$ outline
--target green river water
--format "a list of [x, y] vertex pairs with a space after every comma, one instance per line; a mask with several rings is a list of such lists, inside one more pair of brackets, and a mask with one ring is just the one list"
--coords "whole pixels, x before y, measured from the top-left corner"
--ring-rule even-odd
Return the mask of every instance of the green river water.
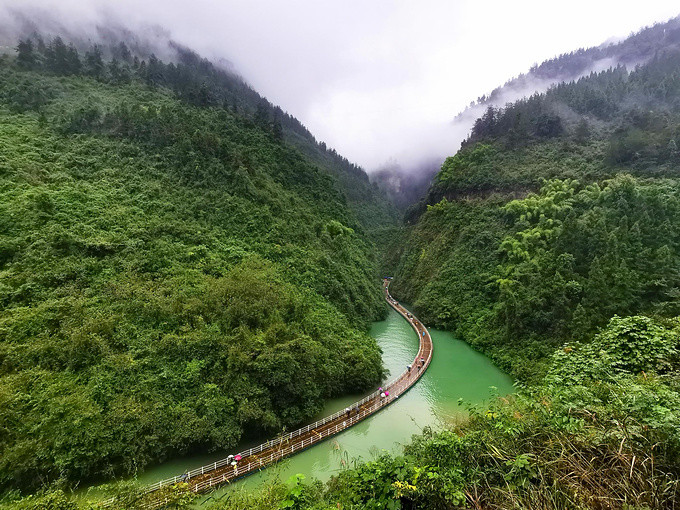
[[[448, 332], [430, 329], [434, 345], [433, 359], [426, 373], [408, 392], [382, 411], [351, 428], [262, 472], [248, 476], [233, 486], [254, 488], [270, 477], [279, 477], [284, 480], [299, 472], [309, 478], [326, 480], [356, 459], [369, 460], [384, 450], [399, 453], [402, 445], [425, 426], [436, 426], [461, 418], [465, 413], [465, 407], [459, 405], [459, 400], [477, 404], [489, 399], [498, 394], [505, 395], [513, 391], [512, 379], [493, 365], [490, 360]], [[387, 319], [373, 324], [371, 332], [382, 349], [384, 363], [390, 371], [389, 380], [401, 373], [413, 359], [418, 349], [417, 335], [405, 320], [391, 308]], [[173, 476], [225, 457], [229, 452], [219, 452], [208, 455], [186, 457], [166, 462], [141, 474], [138, 478], [139, 484], [147, 484]], [[363, 394], [331, 400], [318, 418], [328, 415], [361, 398]], [[228, 488], [211, 495], [216, 498]]]

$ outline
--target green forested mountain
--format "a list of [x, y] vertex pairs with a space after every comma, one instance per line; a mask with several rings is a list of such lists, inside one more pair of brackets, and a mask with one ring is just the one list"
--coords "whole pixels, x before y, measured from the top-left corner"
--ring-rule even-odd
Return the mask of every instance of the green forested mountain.
[[680, 83], [677, 72], [680, 54], [671, 51], [630, 72], [620, 67], [554, 87], [545, 94], [536, 95], [498, 110], [491, 107], [477, 122], [462, 150], [445, 162], [428, 195], [428, 204], [409, 235], [393, 289], [413, 302], [424, 319], [458, 331], [470, 341], [484, 347], [521, 377], [530, 377], [536, 367], [522, 359], [525, 355], [539, 363], [556, 345], [568, 340], [589, 338], [613, 316], [644, 313], [670, 317], [679, 314], [680, 278], [680, 206], [677, 138], [680, 133]]
[[[32, 489], [60, 480], [67, 483], [128, 473], [179, 452], [233, 447], [240, 439], [293, 426], [319, 412], [325, 398], [335, 394], [359, 391], [378, 382], [383, 374], [379, 348], [364, 330], [368, 322], [384, 313], [372, 245], [358, 219], [372, 191], [364, 173], [332, 153], [321, 151], [290, 117], [273, 115], [263, 99], [254, 115], [248, 110], [250, 89], [229, 94], [230, 78], [203, 61], [165, 65], [153, 57], [144, 62], [123, 51], [120, 60], [108, 60], [96, 46], [80, 56], [75, 47], [57, 41], [20, 42], [18, 55], [0, 59], [0, 439], [0, 487], [4, 489]], [[306, 155], [285, 140], [295, 135], [305, 140]], [[389, 219], [391, 212], [373, 200], [367, 207]], [[348, 201], [346, 183], [355, 187]]]
[[161, 60], [153, 53], [154, 44], [127, 30], [104, 27], [96, 27], [103, 43], [93, 46], [74, 35], [74, 42], [65, 43], [59, 35], [48, 41], [36, 34], [18, 43], [17, 50], [17, 67], [28, 70], [38, 70], [60, 76], [85, 75], [109, 84], [127, 84], [135, 80], [150, 87], [167, 89], [183, 102], [198, 107], [224, 108], [249, 119], [278, 139], [283, 139], [302, 153], [314, 164], [334, 175], [339, 181], [341, 190], [358, 220], [368, 228], [383, 227], [396, 221], [397, 216], [386, 197], [370, 184], [366, 173], [324, 143], [317, 141], [307, 128], [295, 118], [263, 97], [228, 65], [218, 66], [187, 48], [170, 39], [166, 41], [169, 48], [157, 48], [167, 54], [168, 63]]
[[[631, 70], [640, 65], [646, 64], [670, 51], [680, 51], [680, 17], [675, 17], [665, 22], [646, 27], [622, 40], [613, 42], [609, 41], [595, 47], [583, 48], [563, 54], [533, 66], [528, 71], [509, 80], [489, 93], [481, 96], [455, 117], [453, 124], [468, 130], [476, 119], [475, 135], [489, 136], [488, 122], [500, 106], [504, 106], [530, 94], [543, 91], [554, 85], [558, 86], [613, 67], [624, 66]], [[441, 157], [434, 166], [429, 164], [414, 168], [387, 167], [372, 174], [372, 179], [391, 196], [396, 205], [404, 210], [420, 201], [427, 193], [430, 182], [437, 174], [441, 165]], [[597, 109], [596, 103], [603, 97], [583, 96], [576, 110], [582, 112], [584, 107]], [[540, 129], [542, 136], [548, 135], [551, 128], [548, 118], [544, 118]], [[512, 133], [518, 141], [525, 140], [525, 134], [519, 129]], [[497, 127], [508, 130], [507, 124]], [[650, 80], [654, 87], [659, 85]], [[608, 107], [602, 103], [599, 108]]]
[[498, 87], [488, 94], [482, 95], [471, 107], [503, 104], [510, 97], [518, 97], [527, 94], [527, 90], [536, 90], [537, 86], [555, 84], [572, 81], [590, 73], [604, 70], [611, 67], [624, 66], [631, 68], [648, 63], [659, 54], [670, 50], [675, 51], [680, 50], [680, 17], [676, 17], [641, 29], [622, 40], [605, 42], [598, 46], [580, 49], [566, 53], [532, 66], [529, 71], [509, 80], [502, 86]]

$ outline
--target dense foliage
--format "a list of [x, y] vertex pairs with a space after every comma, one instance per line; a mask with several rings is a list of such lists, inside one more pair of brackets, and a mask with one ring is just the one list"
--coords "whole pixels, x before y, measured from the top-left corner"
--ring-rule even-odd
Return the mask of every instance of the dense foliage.
[[[674, 508], [680, 495], [680, 432], [678, 428], [680, 397], [677, 374], [680, 351], [680, 330], [677, 323], [660, 324], [643, 317], [615, 318], [592, 343], [583, 346], [567, 345], [555, 352], [548, 375], [543, 382], [520, 396], [498, 400], [486, 408], [472, 409], [469, 422], [457, 429], [436, 432], [427, 431], [407, 446], [402, 458], [384, 457], [342, 474], [328, 486], [323, 504], [301, 508], [329, 509], [339, 502], [342, 508], [404, 508], [447, 509], [456, 507], [549, 509], [562, 508]], [[621, 345], [631, 345], [635, 349], [621, 349]], [[662, 353], [664, 363], [660, 366], [658, 356]]]
[[135, 78], [113, 80], [113, 60], [104, 65], [95, 47], [82, 60], [75, 49], [55, 41], [37, 53], [41, 61], [26, 60], [26, 51], [0, 61], [0, 488], [29, 489], [58, 480], [69, 482], [133, 472], [156, 460], [195, 449], [233, 448], [243, 435], [269, 434], [297, 424], [319, 412], [325, 398], [338, 393], [355, 392], [379, 382], [383, 373], [379, 350], [363, 327], [384, 312], [373, 250], [335, 178], [287, 144], [268, 127], [219, 104], [193, 104], [176, 91]]
[[614, 315], [655, 314], [666, 318], [680, 315], [680, 210], [676, 139], [680, 131], [680, 89], [677, 85], [678, 52], [668, 51], [630, 73], [620, 66], [495, 110], [491, 108], [478, 121], [464, 149], [446, 161], [430, 191], [428, 205], [406, 237], [392, 292], [413, 303], [424, 320], [454, 330], [488, 353], [523, 381], [540, 375], [540, 367], [555, 346], [571, 339], [588, 339]]
[[[100, 82], [116, 85], [141, 84], [148, 88], [170, 90], [178, 100], [193, 106], [219, 108], [249, 119], [277, 140], [284, 140], [295, 147], [310, 161], [336, 177], [349, 204], [361, 224], [368, 228], [381, 227], [396, 222], [396, 214], [385, 195], [370, 184], [366, 172], [318, 140], [295, 118], [257, 93], [227, 64], [219, 66], [171, 40], [169, 46], [168, 62], [164, 62], [151, 52], [149, 43], [142, 44], [128, 33], [118, 33], [114, 30], [107, 30], [102, 35], [107, 44], [79, 47], [72, 43], [67, 44], [58, 36], [48, 42], [36, 34], [17, 43], [16, 67], [26, 70], [37, 70], [54, 76], [87, 76]], [[13, 107], [21, 109], [27, 106], [38, 106], [46, 100], [50, 91], [17, 85], [12, 102]]]

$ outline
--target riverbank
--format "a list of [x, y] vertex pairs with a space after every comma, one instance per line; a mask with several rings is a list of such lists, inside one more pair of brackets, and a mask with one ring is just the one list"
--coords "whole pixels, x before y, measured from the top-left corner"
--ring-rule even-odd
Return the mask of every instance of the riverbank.
[[[444, 424], [459, 421], [466, 415], [465, 408], [459, 405], [460, 400], [477, 405], [497, 393], [504, 395], [513, 391], [512, 380], [493, 365], [489, 359], [474, 350], [448, 332], [430, 329], [438, 353], [421, 380], [408, 392], [387, 408], [331, 439], [281, 462], [274, 467], [248, 476], [237, 484], [245, 490], [253, 490], [274, 478], [284, 479], [299, 473], [325, 481], [356, 462], [370, 460], [384, 452], [399, 454], [404, 444], [426, 427], [440, 428]], [[386, 380], [390, 380], [403, 371], [418, 350], [418, 339], [407, 321], [391, 308], [386, 320], [373, 323], [370, 333], [383, 350], [383, 360], [390, 373]], [[217, 452], [213, 455], [200, 455], [174, 459], [145, 472], [135, 479], [139, 485], [146, 485], [223, 458], [227, 452]], [[353, 395], [329, 401], [319, 418], [343, 409], [364, 395]], [[229, 489], [222, 489], [212, 496], [218, 498]]]

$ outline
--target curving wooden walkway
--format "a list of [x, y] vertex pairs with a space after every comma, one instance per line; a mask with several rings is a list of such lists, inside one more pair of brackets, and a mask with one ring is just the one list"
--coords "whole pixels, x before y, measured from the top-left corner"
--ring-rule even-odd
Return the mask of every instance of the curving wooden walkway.
[[[401, 314], [411, 325], [418, 335], [420, 342], [419, 350], [412, 364], [411, 371], [407, 370], [383, 388], [387, 396], [381, 397], [382, 392], [378, 390], [350, 406], [351, 412], [343, 410], [316, 422], [237, 454], [242, 458], [233, 465], [233, 459], [227, 458], [201, 467], [180, 475], [156, 483], [145, 488], [140, 496], [145, 508], [157, 508], [163, 506], [168, 502], [163, 495], [163, 488], [181, 485], [182, 489], [197, 493], [207, 493], [218, 487], [260, 470], [281, 459], [304, 450], [352, 426], [370, 416], [396, 400], [415, 384], [428, 367], [432, 358], [433, 344], [427, 328], [389, 294], [389, 280], [385, 279], [383, 283], [385, 298], [391, 307]], [[105, 505], [115, 503], [115, 498], [106, 502]]]

